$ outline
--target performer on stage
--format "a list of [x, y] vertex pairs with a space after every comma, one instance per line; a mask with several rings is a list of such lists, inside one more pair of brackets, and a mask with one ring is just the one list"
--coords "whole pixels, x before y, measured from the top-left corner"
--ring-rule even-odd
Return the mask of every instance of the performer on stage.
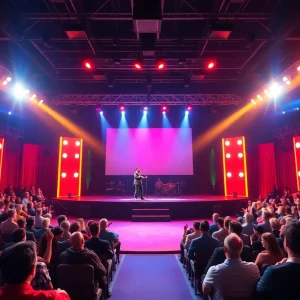
[[145, 200], [143, 193], [143, 189], [142, 180], [148, 177], [140, 174], [140, 169], [138, 168], [135, 169], [134, 178], [134, 182], [133, 182], [135, 190], [134, 191], [134, 200], [137, 200], [137, 194], [140, 190], [141, 200]]

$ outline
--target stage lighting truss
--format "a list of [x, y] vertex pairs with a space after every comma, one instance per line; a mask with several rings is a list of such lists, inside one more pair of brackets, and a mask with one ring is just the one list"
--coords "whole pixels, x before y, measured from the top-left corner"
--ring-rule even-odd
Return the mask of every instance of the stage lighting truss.
[[194, 106], [209, 106], [213, 105], [217, 106], [240, 105], [243, 101], [240, 97], [234, 94], [162, 94], [117, 94], [112, 95], [106, 94], [60, 94], [53, 99], [51, 103], [58, 105], [76, 105], [89, 106], [101, 105], [99, 106], [108, 105], [114, 105], [118, 106], [125, 105], [133, 105], [146, 106], [155, 105], [164, 106], [162, 105], [171, 106], [177, 105]]
[[297, 61], [291, 66], [279, 75], [277, 76], [270, 82], [265, 85], [253, 94], [250, 98], [253, 105], [255, 105], [264, 100], [273, 99], [274, 101], [278, 97], [284, 93], [288, 92], [300, 86], [300, 82], [298, 80], [294, 80], [299, 76], [300, 65], [300, 61]]

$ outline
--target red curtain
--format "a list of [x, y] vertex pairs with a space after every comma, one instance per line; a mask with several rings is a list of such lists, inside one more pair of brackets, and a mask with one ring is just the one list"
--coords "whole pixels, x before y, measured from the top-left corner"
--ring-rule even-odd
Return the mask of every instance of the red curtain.
[[37, 186], [42, 188], [44, 196], [55, 196], [56, 194], [57, 177], [58, 155], [58, 151], [57, 147], [45, 146], [41, 145], [39, 153], [38, 173]]
[[19, 186], [20, 173], [21, 157], [21, 145], [19, 141], [13, 140], [5, 139], [4, 151], [3, 154], [2, 173], [0, 185], [0, 190], [4, 191], [5, 187], [6, 189], [11, 183], [15, 188]]
[[271, 191], [274, 184], [278, 185], [277, 184], [277, 175], [275, 155], [275, 148], [273, 143], [270, 143], [266, 144], [260, 144], [258, 149], [259, 155], [259, 189], [259, 193], [261, 196], [265, 196]]
[[296, 172], [295, 165], [295, 161], [293, 149], [293, 142], [292, 138], [287, 139], [279, 140], [276, 146], [276, 153], [277, 171], [278, 185], [282, 190], [286, 187], [288, 187], [292, 193], [293, 192], [297, 191]]
[[39, 157], [40, 147], [39, 145], [29, 144], [24, 144], [23, 147], [22, 163], [21, 174], [21, 179], [20, 186], [21, 188], [25, 187], [29, 187], [32, 185], [37, 185], [38, 174], [39, 166], [38, 167], [39, 161]]

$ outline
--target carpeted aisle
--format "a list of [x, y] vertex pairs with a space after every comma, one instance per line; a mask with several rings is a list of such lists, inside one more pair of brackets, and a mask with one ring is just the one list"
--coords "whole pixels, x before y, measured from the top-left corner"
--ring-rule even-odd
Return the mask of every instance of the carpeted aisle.
[[177, 300], [191, 300], [198, 299], [194, 296], [193, 291], [190, 287], [185, 275], [175, 255], [124, 255], [115, 279], [112, 286], [112, 295], [111, 300], [164, 300], [168, 299]]

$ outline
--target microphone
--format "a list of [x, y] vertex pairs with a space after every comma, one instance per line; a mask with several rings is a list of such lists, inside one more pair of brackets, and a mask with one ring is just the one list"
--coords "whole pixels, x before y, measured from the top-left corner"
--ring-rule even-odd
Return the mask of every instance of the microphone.
[[108, 228], [112, 223], [111, 221], [108, 225]]

